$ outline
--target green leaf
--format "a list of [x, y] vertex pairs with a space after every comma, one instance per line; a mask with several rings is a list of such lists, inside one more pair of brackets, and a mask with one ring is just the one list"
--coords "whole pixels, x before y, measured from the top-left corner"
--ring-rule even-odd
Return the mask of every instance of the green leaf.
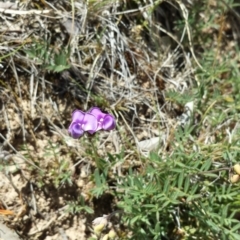
[[212, 160], [210, 159], [209, 159], [205, 161], [201, 168], [201, 171], [208, 171], [210, 168], [212, 164]]
[[187, 192], [189, 188], [190, 184], [190, 180], [188, 176], [186, 176], [184, 184], [184, 192]]
[[231, 232], [235, 232], [240, 229], [240, 223], [238, 223], [238, 224], [231, 228]]
[[184, 172], [182, 172], [179, 174], [178, 181], [178, 188], [182, 188], [184, 177]]
[[189, 202], [190, 202], [197, 199], [197, 200], [202, 198], [202, 195], [200, 194], [195, 194], [197, 195], [192, 195], [187, 197], [186, 201]]
[[52, 70], [54, 72], [61, 72], [65, 70], [70, 68], [70, 65], [52, 65], [45, 68], [48, 70]]

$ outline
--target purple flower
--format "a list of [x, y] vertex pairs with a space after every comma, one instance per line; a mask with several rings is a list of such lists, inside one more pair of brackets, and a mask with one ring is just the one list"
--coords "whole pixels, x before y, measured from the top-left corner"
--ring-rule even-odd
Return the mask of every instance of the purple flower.
[[110, 114], [106, 114], [102, 112], [99, 108], [95, 107], [93, 107], [87, 112], [95, 116], [97, 120], [98, 124], [96, 132], [97, 131], [102, 129], [105, 130], [111, 130], [115, 128], [116, 126], [116, 122], [114, 117]]
[[75, 110], [72, 114], [72, 121], [68, 129], [68, 130], [70, 134], [73, 138], [77, 138], [81, 137], [84, 133], [86, 131], [87, 131], [92, 134], [96, 132], [98, 127], [98, 122], [96, 118], [93, 114], [89, 113], [85, 113], [79, 110]]

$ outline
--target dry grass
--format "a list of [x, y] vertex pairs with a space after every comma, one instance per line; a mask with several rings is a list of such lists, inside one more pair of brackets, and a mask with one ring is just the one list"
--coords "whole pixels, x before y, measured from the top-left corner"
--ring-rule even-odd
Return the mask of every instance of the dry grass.
[[[16, 212], [15, 217], [3, 218], [26, 239], [85, 239], [91, 235], [91, 221], [104, 213], [109, 213], [116, 208], [114, 200], [110, 197], [96, 199], [90, 191], [95, 185], [92, 176], [95, 169], [102, 164], [95, 158], [104, 159], [109, 163], [109, 178], [113, 180], [115, 174], [122, 176], [132, 167], [144, 172], [149, 160], [143, 160], [154, 148], [164, 158], [172, 155], [175, 149], [173, 145], [175, 129], [188, 123], [194, 111], [194, 125], [201, 125], [197, 131], [197, 143], [186, 147], [186, 152], [207, 144], [216, 143], [216, 132], [231, 126], [218, 123], [213, 127], [212, 123], [214, 116], [209, 114], [216, 103], [214, 101], [206, 102], [210, 97], [203, 94], [202, 99], [195, 98], [197, 90], [204, 85], [203, 78], [207, 75], [210, 68], [203, 65], [203, 61], [198, 60], [205, 57], [204, 47], [212, 48], [216, 58], [214, 65], [224, 61], [222, 54], [228, 52], [233, 55], [232, 62], [236, 63], [237, 56], [232, 45], [239, 41], [238, 23], [239, 19], [237, 11], [224, 1], [208, 3], [215, 9], [226, 9], [230, 14], [222, 20], [223, 13], [215, 13], [214, 27], [205, 24], [201, 31], [202, 35], [196, 33], [189, 22], [189, 13], [194, 7], [195, 1], [82, 1], [42, 1], [22, 1], [18, 4], [1, 3], [0, 8], [2, 25], [0, 27], [0, 75], [1, 107], [0, 124], [1, 150], [2, 172], [0, 199], [4, 208]], [[100, 133], [92, 142], [97, 150], [93, 151], [88, 138], [84, 138], [80, 141], [71, 139], [67, 133], [71, 112], [76, 108], [86, 110], [92, 106], [97, 106], [114, 114], [117, 120], [117, 129], [109, 133]], [[86, 204], [94, 210], [94, 214], [79, 212], [72, 214], [66, 211], [70, 202], [77, 202], [81, 195]], [[234, 126], [224, 139], [235, 139], [233, 132], [239, 127], [234, 119]], [[220, 79], [227, 79], [230, 73], [221, 69], [215, 76]], [[225, 35], [229, 29], [233, 32], [231, 41], [224, 47]], [[210, 32], [215, 41], [202, 44], [204, 34], [208, 37]], [[109, 154], [119, 156], [124, 152], [123, 158], [112, 163]], [[213, 156], [219, 161], [222, 144]], [[204, 22], [208, 20], [207, 9], [200, 16]], [[235, 91], [232, 86], [228, 88], [230, 92]], [[197, 104], [201, 109], [194, 109]], [[227, 89], [224, 93], [228, 97]], [[214, 89], [214, 83], [210, 86]]]

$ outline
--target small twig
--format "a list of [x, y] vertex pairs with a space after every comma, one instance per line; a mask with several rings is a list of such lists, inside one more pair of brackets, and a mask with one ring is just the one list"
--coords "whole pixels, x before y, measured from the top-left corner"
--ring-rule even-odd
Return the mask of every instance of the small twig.
[[185, 23], [185, 27], [187, 31], [187, 34], [190, 47], [191, 52], [194, 59], [199, 68], [204, 71], [203, 67], [202, 67], [197, 58], [195, 54], [192, 42], [192, 38], [191, 36], [190, 29], [188, 21], [188, 12], [186, 8], [182, 2], [177, 0], [176, 2], [178, 3], [182, 11], [183, 16]]
[[32, 202], [31, 200], [32, 204], [31, 204], [35, 214], [36, 213], [38, 212], [38, 211], [36, 203], [36, 199], [34, 194], [34, 190], [31, 181], [30, 183], [30, 187], [32, 198]]
[[23, 109], [22, 105], [22, 96], [20, 82], [18, 75], [18, 73], [16, 69], [15, 63], [12, 57], [13, 56], [10, 56], [11, 62], [10, 67], [11, 67], [17, 83], [17, 87], [19, 96], [18, 98], [20, 98], [19, 101], [16, 102], [19, 104], [21, 104], [18, 108], [17, 106], [18, 115], [19, 113], [19, 118], [22, 123], [20, 126], [22, 130], [23, 136], [23, 141], [26, 142], [26, 132], [24, 126], [25, 126], [24, 119], [24, 114], [22, 110], [20, 109]]
[[129, 125], [121, 112], [119, 112], [119, 114], [126, 125], [133, 137], [137, 146], [138, 146], [138, 140], [134, 133]]
[[57, 216], [55, 216], [51, 219], [39, 230], [38, 229], [33, 232], [30, 232], [28, 235], [28, 236], [32, 236], [36, 234], [44, 231], [48, 229], [51, 225], [53, 223], [57, 220]]
[[2, 204], [4, 208], [7, 209], [8, 209], [8, 206], [5, 201], [1, 198], [0, 200], [1, 204], [1, 206]]
[[24, 161], [28, 163], [39, 170], [41, 171], [43, 170], [36, 165], [28, 160], [23, 156], [17, 152], [17, 151], [8, 141], [0, 132], [0, 136], [7, 144], [17, 155], [19, 157], [24, 160]]
[[223, 167], [225, 168], [221, 168], [213, 170], [205, 171], [199, 173], [201, 174], [210, 173], [223, 171], [228, 170], [228, 171], [232, 168], [230, 167]]
[[18, 10], [8, 9], [0, 8], [0, 13], [11, 14], [22, 15], [37, 14], [39, 15], [44, 14], [48, 14], [54, 12], [51, 10], [24, 10], [26, 11], [22, 10]]
[[236, 11], [230, 7], [228, 3], [227, 4], [224, 0], [220, 0], [227, 8], [239, 21], [240, 19], [240, 15], [236, 12], [238, 11]]
[[5, 174], [4, 174], [11, 184], [12, 186], [19, 196], [21, 196], [21, 194], [17, 187], [15, 185], [12, 180], [11, 174], [8, 174], [6, 171]]
[[107, 216], [106, 218], [109, 222], [110, 220], [115, 214], [119, 213], [123, 213], [125, 211], [121, 210], [117, 210], [115, 211], [114, 211], [108, 215]]

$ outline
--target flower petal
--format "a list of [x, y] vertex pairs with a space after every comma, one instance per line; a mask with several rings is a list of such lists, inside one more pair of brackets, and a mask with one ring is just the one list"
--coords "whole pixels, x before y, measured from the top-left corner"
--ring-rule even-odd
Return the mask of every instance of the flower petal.
[[88, 113], [86, 113], [83, 120], [83, 130], [85, 131], [89, 131], [90, 133], [94, 133], [96, 131], [98, 124], [97, 118], [93, 115]]
[[99, 129], [95, 130], [89, 130], [88, 133], [93, 134]]
[[87, 112], [90, 113], [96, 117], [99, 122], [101, 118], [102, 119], [107, 115], [101, 111], [98, 107], [94, 107], [92, 108]]
[[116, 123], [115, 119], [112, 115], [108, 114], [105, 115], [107, 116], [105, 116], [102, 124], [102, 128], [105, 130], [111, 130], [115, 128], [116, 127]]
[[84, 132], [81, 126], [82, 125], [77, 122], [73, 122], [73, 124], [72, 122], [68, 130], [71, 136], [76, 139], [80, 137], [84, 134]]
[[80, 110], [75, 110], [72, 114], [72, 122], [82, 122], [83, 118], [84, 120], [85, 113]]

